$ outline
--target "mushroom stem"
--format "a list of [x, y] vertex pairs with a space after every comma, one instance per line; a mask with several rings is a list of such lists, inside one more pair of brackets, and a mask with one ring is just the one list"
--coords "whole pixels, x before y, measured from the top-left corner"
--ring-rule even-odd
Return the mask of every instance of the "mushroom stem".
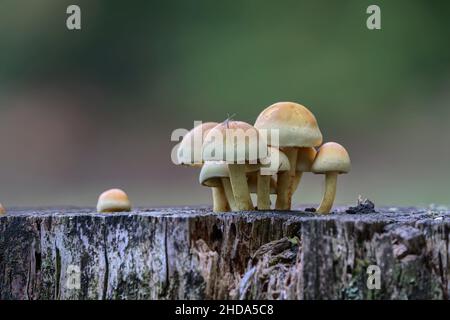
[[297, 148], [291, 147], [286, 148], [282, 148], [284, 152], [288, 158], [290, 163], [290, 170], [281, 172], [278, 176], [277, 191], [277, 198], [275, 206], [277, 210], [290, 210], [291, 206], [291, 199], [292, 195], [291, 186], [291, 181], [295, 175], [296, 171], [297, 153]]
[[232, 211], [237, 211], [236, 204], [230, 181], [230, 179], [228, 178], [221, 178], [223, 188], [229, 205]]
[[245, 165], [241, 164], [228, 164], [228, 167], [230, 176], [230, 180], [235, 200], [237, 210], [241, 211], [245, 211], [254, 210], [248, 186], [245, 170]]
[[325, 214], [329, 213], [333, 205], [336, 193], [336, 189], [338, 172], [327, 172], [325, 178], [325, 190], [322, 201], [318, 209], [317, 208], [317, 213]]
[[229, 207], [226, 196], [224, 190], [222, 186], [218, 186], [220, 187], [212, 187], [213, 207], [213, 212], [225, 212], [229, 211]]
[[259, 172], [257, 176], [257, 209], [260, 210], [269, 210], [270, 208], [270, 186], [271, 176], [269, 175], [263, 175]]

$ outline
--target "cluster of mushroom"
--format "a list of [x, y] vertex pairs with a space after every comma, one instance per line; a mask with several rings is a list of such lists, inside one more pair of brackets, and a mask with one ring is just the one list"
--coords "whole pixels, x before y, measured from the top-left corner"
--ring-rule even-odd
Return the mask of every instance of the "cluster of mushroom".
[[[314, 115], [304, 106], [291, 102], [280, 102], [270, 106], [261, 112], [253, 126], [244, 122], [227, 120], [222, 123], [207, 122], [199, 125], [185, 135], [179, 146], [177, 154], [179, 164], [201, 169], [198, 182], [212, 189], [213, 207], [214, 212], [255, 210], [250, 194], [256, 192], [257, 200], [256, 210], [271, 210], [270, 194], [276, 194], [275, 210], [290, 210], [292, 196], [299, 185], [303, 172], [310, 172], [325, 175], [325, 190], [321, 204], [316, 211], [320, 213], [330, 213], [335, 197], [338, 174], [347, 173], [350, 169], [350, 158], [344, 147], [334, 142], [329, 142], [322, 145], [322, 135]], [[238, 131], [247, 132], [244, 143], [238, 144], [235, 138]], [[262, 131], [276, 131], [275, 140], [273, 135], [263, 136]], [[248, 132], [254, 132], [254, 139], [248, 139]], [[260, 153], [263, 148], [266, 153]]]

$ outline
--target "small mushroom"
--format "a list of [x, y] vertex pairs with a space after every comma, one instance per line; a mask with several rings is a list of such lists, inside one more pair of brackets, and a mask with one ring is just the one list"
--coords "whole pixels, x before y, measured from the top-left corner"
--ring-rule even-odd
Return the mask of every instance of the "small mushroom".
[[119, 189], [111, 189], [104, 192], [99, 196], [97, 206], [97, 211], [101, 213], [109, 212], [113, 212], [130, 211], [131, 209], [131, 205], [129, 199], [127, 195], [123, 190]]
[[[211, 129], [219, 124], [215, 122], [206, 122], [197, 126], [186, 134], [180, 144], [177, 155], [179, 164], [195, 168], [202, 168], [204, 161], [202, 155], [202, 148], [203, 142], [205, 137]], [[217, 189], [219, 186], [217, 187], [211, 187], [213, 202], [213, 211], [216, 212], [216, 209], [220, 211], [225, 211], [229, 211], [229, 206], [226, 206], [228, 209], [226, 210], [224, 206], [220, 203], [223, 199], [221, 197], [221, 191]], [[224, 186], [221, 187], [223, 190]], [[216, 203], [217, 200], [219, 203]]]
[[6, 211], [2, 204], [0, 202], [0, 215], [2, 215], [6, 214]]
[[203, 157], [205, 161], [226, 161], [230, 175], [230, 180], [235, 200], [237, 210], [242, 211], [248, 211], [254, 209], [247, 183], [246, 171], [248, 170], [248, 164], [257, 165], [260, 160], [260, 154], [261, 138], [257, 130], [249, 124], [241, 121], [232, 121], [226, 120], [209, 131], [205, 139], [203, 146]]
[[303, 172], [311, 172], [312, 165], [316, 156], [317, 152], [313, 147], [307, 147], [305, 148], [299, 148], [298, 153], [296, 170], [296, 174], [292, 182], [291, 191], [293, 195], [297, 189], [302, 177]]
[[336, 193], [337, 178], [338, 174], [348, 173], [350, 171], [351, 165], [349, 154], [344, 147], [337, 143], [333, 142], [328, 142], [321, 146], [312, 165], [312, 171], [317, 174], [325, 174], [325, 189], [322, 201], [317, 211], [319, 213], [325, 214], [329, 213], [333, 205]]
[[223, 161], [205, 161], [202, 168], [200, 172], [199, 179], [200, 184], [212, 188], [213, 204], [213, 212], [225, 212], [230, 210], [230, 207], [234, 212], [236, 209], [235, 202], [229, 178], [229, 173], [227, 164]]
[[322, 142], [322, 136], [315, 117], [307, 108], [299, 104], [291, 102], [279, 102], [268, 107], [260, 113], [255, 123], [255, 127], [259, 130], [263, 129], [270, 130], [274, 129], [279, 131], [279, 138], [278, 145], [270, 140], [271, 135], [269, 135], [268, 144], [271, 146], [280, 148], [286, 155], [290, 162], [290, 170], [282, 172], [278, 174], [278, 192], [276, 204], [276, 209], [281, 210], [289, 210], [291, 206], [292, 186], [292, 181], [296, 174], [297, 155], [299, 148], [319, 146]]
[[[276, 180], [274, 180], [272, 176], [277, 174], [279, 172], [286, 171], [290, 171], [290, 165], [289, 160], [285, 154], [278, 149], [272, 147], [268, 147], [268, 158], [266, 159], [255, 177], [256, 177], [257, 193], [257, 206], [258, 210], [269, 210], [271, 205], [270, 200], [271, 186], [274, 182], [276, 186]], [[277, 193], [276, 187], [275, 193]]]

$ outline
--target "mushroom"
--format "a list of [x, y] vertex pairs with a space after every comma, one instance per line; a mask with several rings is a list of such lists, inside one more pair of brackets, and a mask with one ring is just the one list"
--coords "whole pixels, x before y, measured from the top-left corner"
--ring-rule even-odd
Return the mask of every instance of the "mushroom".
[[202, 155], [202, 145], [205, 137], [209, 131], [213, 128], [219, 124], [215, 122], [206, 122], [197, 126], [188, 132], [183, 138], [179, 146], [177, 153], [178, 160], [179, 164], [194, 167], [200, 168], [203, 162]]
[[319, 213], [325, 214], [330, 212], [331, 208], [332, 208], [336, 193], [337, 178], [338, 174], [348, 173], [350, 170], [351, 164], [349, 155], [345, 148], [339, 144], [334, 142], [328, 142], [321, 146], [312, 165], [312, 171], [317, 174], [325, 174], [325, 189], [322, 201], [317, 211]]
[[317, 153], [315, 149], [311, 147], [306, 147], [308, 148], [300, 148], [298, 152], [297, 159], [296, 174], [294, 178], [293, 179], [291, 186], [292, 190], [292, 194], [294, 194], [301, 180], [303, 172], [311, 172], [311, 168]]
[[104, 192], [99, 196], [97, 206], [97, 211], [102, 213], [107, 212], [112, 212], [131, 211], [131, 205], [129, 199], [127, 195], [123, 190], [119, 189], [111, 189]]
[[289, 210], [291, 206], [292, 188], [292, 181], [296, 174], [297, 159], [299, 148], [319, 146], [322, 142], [322, 136], [315, 117], [307, 108], [299, 104], [291, 102], [280, 102], [272, 105], [263, 110], [255, 122], [255, 127], [259, 130], [263, 129], [270, 130], [278, 130], [279, 134], [279, 141], [271, 141], [271, 134], [268, 135], [268, 144], [274, 147], [278, 147], [285, 153], [289, 160], [290, 164], [290, 170], [278, 173], [278, 191], [276, 205], [276, 209], [281, 210]]
[[[271, 187], [274, 182], [276, 187], [276, 181], [272, 176], [282, 171], [290, 171], [290, 165], [289, 160], [285, 154], [278, 149], [273, 147], [268, 147], [268, 158], [261, 167], [257, 174], [258, 175], [252, 175], [256, 177], [255, 181], [257, 186], [257, 210], [270, 210], [270, 199]], [[276, 188], [274, 189], [275, 195], [277, 192]]]
[[[185, 135], [179, 146], [177, 155], [179, 164], [196, 168], [202, 168], [203, 163], [202, 152], [202, 147], [204, 139], [208, 132], [213, 128], [219, 124], [215, 122], [205, 122], [195, 127]], [[216, 209], [219, 211], [229, 211], [229, 206], [224, 207], [222, 204], [227, 201], [224, 194], [224, 186], [218, 184], [211, 187], [213, 202], [213, 211], [217, 213]]]
[[203, 157], [205, 161], [226, 161], [229, 172], [231, 185], [235, 200], [237, 210], [242, 211], [254, 210], [248, 187], [246, 172], [248, 169], [248, 164], [253, 165], [257, 165], [260, 160], [260, 144], [264, 145], [258, 131], [254, 127], [247, 123], [239, 121], [232, 121], [226, 120], [209, 131], [205, 139], [203, 146]]
[[222, 212], [229, 211], [231, 207], [232, 211], [236, 210], [234, 198], [229, 179], [229, 174], [228, 167], [225, 161], [205, 161], [203, 166], [200, 172], [199, 179], [200, 184], [212, 188], [213, 196], [213, 212]]
[[6, 214], [6, 211], [2, 204], [0, 202], [0, 215], [2, 215]]

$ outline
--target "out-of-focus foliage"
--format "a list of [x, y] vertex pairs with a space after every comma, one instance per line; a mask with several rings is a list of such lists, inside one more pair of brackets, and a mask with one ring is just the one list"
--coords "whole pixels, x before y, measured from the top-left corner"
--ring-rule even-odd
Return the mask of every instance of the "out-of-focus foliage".
[[[169, 162], [170, 132], [180, 126], [191, 127], [193, 120], [221, 120], [234, 113], [238, 119], [252, 123], [262, 108], [276, 101], [293, 100], [309, 106], [318, 119], [326, 140], [336, 140], [348, 146], [354, 161], [354, 170], [341, 194], [342, 201], [349, 201], [362, 192], [382, 202], [445, 202], [448, 196], [440, 187], [450, 175], [441, 161], [450, 161], [449, 151], [442, 150], [443, 135], [448, 134], [450, 69], [450, 1], [376, 0], [382, 11], [382, 31], [369, 31], [366, 27], [366, 8], [374, 1], [358, 0], [334, 1], [306, 1], [294, 0], [272, 1], [184, 1], [40, 0], [3, 0], [0, 4], [0, 127], [0, 147], [8, 156], [0, 157], [0, 201], [3, 194], [19, 204], [51, 199], [56, 189], [65, 191], [55, 202], [87, 203], [90, 198], [83, 195], [82, 189], [96, 190], [107, 183], [123, 184], [140, 190], [147, 185], [151, 197], [143, 190], [137, 199], [144, 203], [172, 203], [160, 185], [171, 185], [171, 178], [183, 174]], [[79, 4], [82, 11], [82, 31], [68, 31], [65, 26], [66, 9], [69, 4]], [[208, 197], [197, 197], [204, 189], [188, 190], [183, 186], [186, 197], [179, 196], [177, 201], [207, 202]], [[37, 195], [26, 186], [39, 180], [45, 189]], [[186, 173], [185, 185], [196, 184], [195, 173]]]

